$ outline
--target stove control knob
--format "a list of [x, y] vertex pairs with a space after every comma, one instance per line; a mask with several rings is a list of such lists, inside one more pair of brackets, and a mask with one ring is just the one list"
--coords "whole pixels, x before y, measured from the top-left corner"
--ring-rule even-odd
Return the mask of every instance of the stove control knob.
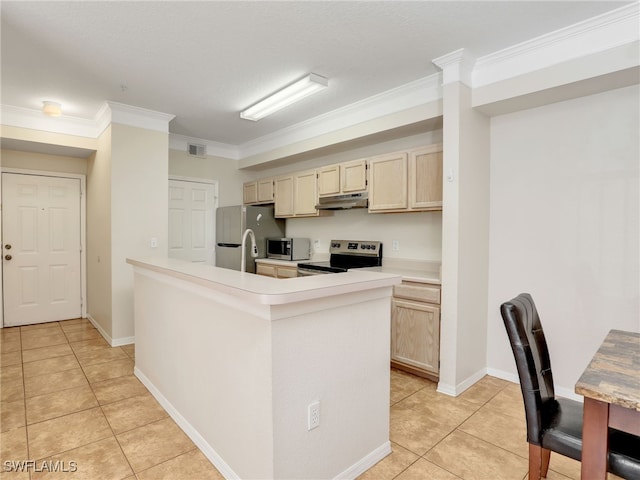
[[365, 249], [366, 248], [364, 244], [361, 244], [360, 248], [363, 249]]
[[371, 248], [372, 250], [376, 250], [376, 245], [372, 245]]

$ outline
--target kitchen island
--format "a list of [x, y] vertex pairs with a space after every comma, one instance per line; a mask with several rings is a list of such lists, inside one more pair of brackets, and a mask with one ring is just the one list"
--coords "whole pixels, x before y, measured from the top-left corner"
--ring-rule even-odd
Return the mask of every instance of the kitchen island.
[[[400, 282], [400, 276], [363, 271], [281, 280], [172, 259], [128, 259], [134, 270], [136, 353], [135, 374], [226, 478], [267, 479], [305, 479], [354, 478], [389, 453], [389, 374], [390, 306], [392, 287]], [[319, 401], [319, 426], [309, 430], [309, 407]]]

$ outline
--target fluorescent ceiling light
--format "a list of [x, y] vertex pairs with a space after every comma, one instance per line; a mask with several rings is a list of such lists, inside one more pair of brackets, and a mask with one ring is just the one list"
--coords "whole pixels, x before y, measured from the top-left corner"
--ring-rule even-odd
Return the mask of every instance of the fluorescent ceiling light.
[[328, 85], [328, 79], [312, 73], [305, 77], [264, 99], [245, 110], [240, 113], [241, 118], [249, 120], [256, 121], [327, 87]]
[[43, 113], [48, 116], [53, 117], [57, 117], [61, 116], [62, 112], [61, 111], [61, 104], [55, 102], [49, 101], [44, 101], [43, 104]]

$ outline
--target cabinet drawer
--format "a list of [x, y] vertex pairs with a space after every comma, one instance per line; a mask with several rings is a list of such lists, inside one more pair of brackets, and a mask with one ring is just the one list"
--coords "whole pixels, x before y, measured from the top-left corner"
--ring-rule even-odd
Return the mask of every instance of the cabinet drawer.
[[430, 286], [415, 282], [403, 282], [399, 285], [394, 286], [394, 290], [393, 297], [404, 298], [424, 302], [436, 304], [440, 304], [440, 287]]
[[277, 271], [277, 278], [293, 278], [297, 277], [297, 267], [293, 268], [294, 267], [284, 267], [278, 266]]
[[276, 276], [276, 266], [274, 265], [270, 265], [261, 263], [257, 263], [256, 266], [256, 272], [259, 276], [260, 275], [270, 276], [275, 278]]

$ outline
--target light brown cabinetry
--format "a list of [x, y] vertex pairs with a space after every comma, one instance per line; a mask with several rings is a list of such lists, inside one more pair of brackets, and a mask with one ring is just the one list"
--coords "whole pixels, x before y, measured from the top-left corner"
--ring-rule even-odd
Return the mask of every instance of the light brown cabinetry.
[[438, 145], [416, 150], [410, 152], [409, 159], [409, 209], [442, 209], [443, 177], [443, 164], [442, 149], [441, 145]]
[[318, 211], [315, 207], [318, 201], [318, 182], [316, 169], [275, 178], [274, 182], [275, 214], [276, 217], [305, 217], [331, 214], [331, 212], [323, 211]]
[[278, 177], [274, 179], [274, 198], [275, 208], [274, 206], [275, 217], [290, 217], [294, 215], [294, 190], [293, 175], [289, 175], [287, 176]]
[[243, 202], [245, 205], [264, 204], [274, 203], [274, 182], [273, 178], [266, 178], [255, 181], [243, 183]]
[[370, 183], [369, 188], [369, 212], [374, 213], [423, 211], [442, 209], [442, 144], [436, 144], [427, 147], [375, 157], [369, 160]]
[[361, 192], [367, 190], [367, 163], [365, 159], [338, 164], [330, 165], [318, 169], [318, 193], [320, 197], [342, 194]]
[[294, 176], [294, 216], [315, 216], [319, 213], [315, 207], [318, 201], [317, 172], [314, 170], [297, 173]]
[[256, 264], [256, 273], [260, 275], [268, 276], [276, 278], [292, 278], [297, 277], [297, 266], [290, 266], [271, 264], [260, 262]]
[[403, 210], [408, 207], [407, 184], [407, 174], [408, 168], [406, 152], [397, 153], [384, 155], [372, 158], [369, 162], [370, 170], [369, 203], [369, 212]]
[[439, 374], [440, 311], [440, 286], [405, 281], [395, 287], [392, 300], [391, 325], [391, 365], [396, 368], [402, 369], [418, 375], [436, 380]]

